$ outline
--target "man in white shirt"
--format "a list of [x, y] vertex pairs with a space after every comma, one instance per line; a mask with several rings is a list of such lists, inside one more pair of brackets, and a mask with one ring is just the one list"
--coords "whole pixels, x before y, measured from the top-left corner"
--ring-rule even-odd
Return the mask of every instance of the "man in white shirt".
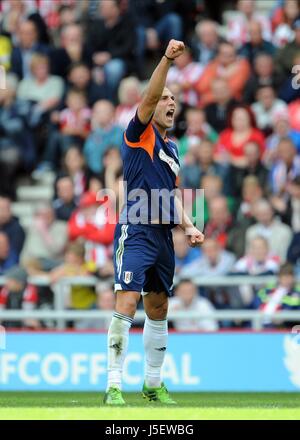
[[175, 291], [175, 297], [170, 299], [169, 308], [169, 312], [178, 311], [195, 311], [199, 312], [199, 315], [203, 315], [203, 318], [200, 317], [195, 319], [188, 318], [184, 319], [173, 320], [173, 324], [176, 330], [185, 331], [215, 331], [219, 328], [218, 323], [213, 317], [214, 311], [214, 307], [209, 300], [200, 296], [196, 285], [191, 281], [187, 279], [183, 279], [178, 284]]
[[280, 219], [275, 217], [273, 209], [269, 201], [264, 199], [261, 199], [254, 204], [254, 216], [256, 219], [257, 223], [247, 229], [246, 238], [247, 248], [255, 236], [263, 236], [269, 243], [270, 252], [280, 258], [280, 262], [284, 263], [286, 260], [287, 251], [292, 238], [292, 232], [291, 228], [280, 221]]

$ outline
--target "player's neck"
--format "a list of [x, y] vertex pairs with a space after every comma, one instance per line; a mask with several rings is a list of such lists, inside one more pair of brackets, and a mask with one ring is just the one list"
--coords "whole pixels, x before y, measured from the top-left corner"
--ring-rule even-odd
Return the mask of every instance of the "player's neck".
[[162, 127], [158, 124], [155, 122], [153, 122], [153, 124], [158, 131], [162, 138], [165, 139], [167, 131], [166, 128]]

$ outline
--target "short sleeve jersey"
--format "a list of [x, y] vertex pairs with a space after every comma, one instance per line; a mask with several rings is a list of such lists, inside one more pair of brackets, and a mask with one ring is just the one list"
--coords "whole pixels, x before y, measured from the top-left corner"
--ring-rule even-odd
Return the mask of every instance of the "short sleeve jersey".
[[121, 148], [121, 153], [123, 161], [125, 198], [124, 206], [120, 218], [120, 223], [147, 224], [163, 224], [173, 226], [178, 223], [174, 203], [175, 189], [177, 185], [179, 170], [180, 166], [178, 156], [178, 150], [176, 144], [166, 137], [164, 140], [154, 125], [150, 121], [146, 124], [141, 123], [136, 112], [134, 117], [130, 122], [125, 132]]

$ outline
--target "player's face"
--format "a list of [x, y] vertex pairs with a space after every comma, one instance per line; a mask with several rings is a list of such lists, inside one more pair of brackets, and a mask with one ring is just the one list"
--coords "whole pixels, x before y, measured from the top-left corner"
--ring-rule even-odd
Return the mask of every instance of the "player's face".
[[169, 89], [165, 88], [161, 97], [157, 105], [153, 118], [156, 123], [163, 128], [167, 129], [172, 127], [174, 123], [174, 119], [176, 107], [175, 99], [173, 95]]

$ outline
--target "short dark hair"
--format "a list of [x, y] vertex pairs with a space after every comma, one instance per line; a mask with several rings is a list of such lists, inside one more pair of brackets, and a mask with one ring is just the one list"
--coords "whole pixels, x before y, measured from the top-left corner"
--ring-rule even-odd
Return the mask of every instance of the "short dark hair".
[[9, 194], [5, 193], [6, 192], [1, 192], [0, 194], [0, 198], [5, 199], [11, 202], [12, 202], [12, 199]]
[[72, 88], [71, 88], [67, 91], [66, 96], [66, 100], [70, 95], [75, 94], [79, 95], [86, 100], [87, 100], [87, 96], [85, 92], [84, 91], [74, 87]]
[[286, 275], [295, 275], [294, 266], [290, 263], [287, 262], [282, 265], [281, 266], [279, 272], [279, 276]]

